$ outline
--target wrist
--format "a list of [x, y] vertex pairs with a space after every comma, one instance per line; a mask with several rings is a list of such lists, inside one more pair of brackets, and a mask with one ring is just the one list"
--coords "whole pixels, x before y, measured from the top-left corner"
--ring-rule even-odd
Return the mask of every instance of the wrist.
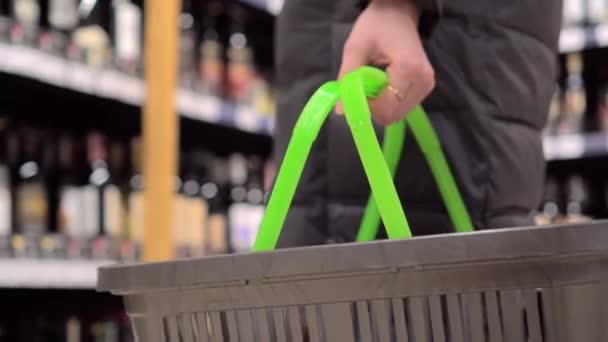
[[416, 4], [414, 0], [370, 0], [370, 6], [378, 9], [379, 10], [396, 10], [408, 16], [417, 24], [420, 18], [421, 12]]

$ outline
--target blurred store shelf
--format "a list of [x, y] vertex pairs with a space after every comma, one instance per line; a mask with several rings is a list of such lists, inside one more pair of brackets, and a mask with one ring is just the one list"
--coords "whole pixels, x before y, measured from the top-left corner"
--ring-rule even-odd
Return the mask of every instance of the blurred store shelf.
[[576, 159], [588, 157], [608, 156], [608, 134], [604, 133], [588, 133], [582, 134], [544, 137], [544, 154], [546, 160], [559, 160]]
[[[142, 80], [111, 69], [95, 69], [80, 63], [68, 61], [62, 58], [50, 55], [33, 48], [0, 43], [0, 71], [33, 79], [56, 86], [137, 106], [142, 104], [145, 94], [144, 84]], [[176, 109], [184, 117], [200, 121], [231, 127], [251, 133], [269, 135], [275, 126], [270, 116], [262, 116], [248, 108], [242, 108], [219, 98], [200, 94], [190, 90], [180, 89], [176, 96]], [[608, 24], [589, 27], [571, 27], [563, 29], [560, 38], [560, 52], [570, 52], [595, 47], [608, 46]], [[243, 0], [241, 1], [275, 14], [279, 12], [282, 6], [283, 0]]]
[[[0, 72], [4, 72], [38, 80], [52, 85], [69, 89], [82, 93], [115, 100], [136, 106], [141, 105], [145, 95], [144, 82], [140, 79], [109, 69], [95, 69], [82, 64], [47, 54], [32, 48], [0, 43]], [[180, 89], [177, 94], [176, 101], [176, 107], [182, 116], [201, 121], [231, 127], [248, 132], [269, 135], [273, 128], [272, 120], [263, 117], [247, 108], [241, 108], [218, 98], [199, 94], [192, 91]]]
[[587, 48], [602, 47], [608, 46], [608, 24], [600, 24], [602, 25], [567, 27], [563, 29], [560, 36], [559, 47], [562, 53], [574, 52], [583, 50]]
[[58, 260], [26, 259], [0, 259], [0, 288], [20, 288], [43, 289], [95, 289], [97, 278], [97, 268], [115, 263], [115, 261]]
[[134, 105], [138, 105], [142, 103], [144, 96], [144, 86], [142, 81], [113, 70], [94, 69], [83, 64], [69, 61], [58, 57], [46, 54], [36, 49], [27, 47], [0, 43], [0, 71], [31, 78], [57, 86], [74, 90], [83, 93], [112, 99]]

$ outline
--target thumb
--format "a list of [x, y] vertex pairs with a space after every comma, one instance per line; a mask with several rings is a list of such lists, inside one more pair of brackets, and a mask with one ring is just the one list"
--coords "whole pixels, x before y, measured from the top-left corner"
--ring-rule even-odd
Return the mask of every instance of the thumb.
[[[347, 41], [344, 47], [340, 69], [338, 75], [338, 79], [342, 79], [344, 75], [360, 67], [365, 65], [367, 61], [367, 50], [363, 45], [354, 43]], [[340, 115], [344, 114], [342, 103], [338, 102], [335, 109], [335, 112]]]

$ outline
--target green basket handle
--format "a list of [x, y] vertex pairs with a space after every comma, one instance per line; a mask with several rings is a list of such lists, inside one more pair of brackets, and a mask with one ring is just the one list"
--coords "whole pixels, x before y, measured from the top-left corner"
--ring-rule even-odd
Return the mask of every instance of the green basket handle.
[[371, 120], [371, 116], [366, 97], [375, 97], [381, 93], [388, 83], [387, 75], [380, 70], [370, 67], [362, 67], [342, 77], [340, 82], [332, 81], [325, 83], [313, 94], [296, 123], [293, 133], [275, 182], [253, 249], [255, 251], [267, 251], [275, 248], [311, 147], [319, 132], [322, 125], [338, 100], [342, 98], [346, 119], [352, 134], [372, 191], [360, 228], [357, 241], [371, 240], [375, 237], [381, 217], [390, 239], [411, 237], [411, 233], [392, 179], [398, 164], [405, 135], [405, 123], [409, 124], [434, 176], [455, 229], [460, 232], [471, 231], [473, 227], [436, 135], [424, 111], [419, 106], [403, 120], [386, 128], [383, 151], [380, 147]]

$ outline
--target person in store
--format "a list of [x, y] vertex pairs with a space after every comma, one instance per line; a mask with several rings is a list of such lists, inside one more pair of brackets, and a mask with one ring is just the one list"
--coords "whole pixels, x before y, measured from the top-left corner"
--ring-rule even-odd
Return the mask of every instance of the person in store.
[[[276, 163], [280, 164], [299, 113], [314, 91], [325, 81], [338, 78], [362, 65], [384, 66], [389, 76], [389, 87], [376, 99], [369, 102], [379, 133], [383, 126], [399, 120], [420, 102], [427, 112], [437, 132], [476, 229], [500, 228], [533, 225], [532, 212], [540, 201], [545, 170], [541, 136], [557, 74], [558, 37], [561, 25], [562, 5], [560, 0], [499, 1], [495, 0], [373, 0], [363, 3], [357, 0], [290, 0], [285, 2], [277, 24], [278, 117], [275, 138]], [[280, 238], [279, 247], [311, 245], [354, 240], [369, 194], [369, 186], [343, 115], [330, 115], [313, 147]], [[453, 229], [427, 164], [410, 133], [406, 139], [395, 183], [414, 236], [451, 232]]]

